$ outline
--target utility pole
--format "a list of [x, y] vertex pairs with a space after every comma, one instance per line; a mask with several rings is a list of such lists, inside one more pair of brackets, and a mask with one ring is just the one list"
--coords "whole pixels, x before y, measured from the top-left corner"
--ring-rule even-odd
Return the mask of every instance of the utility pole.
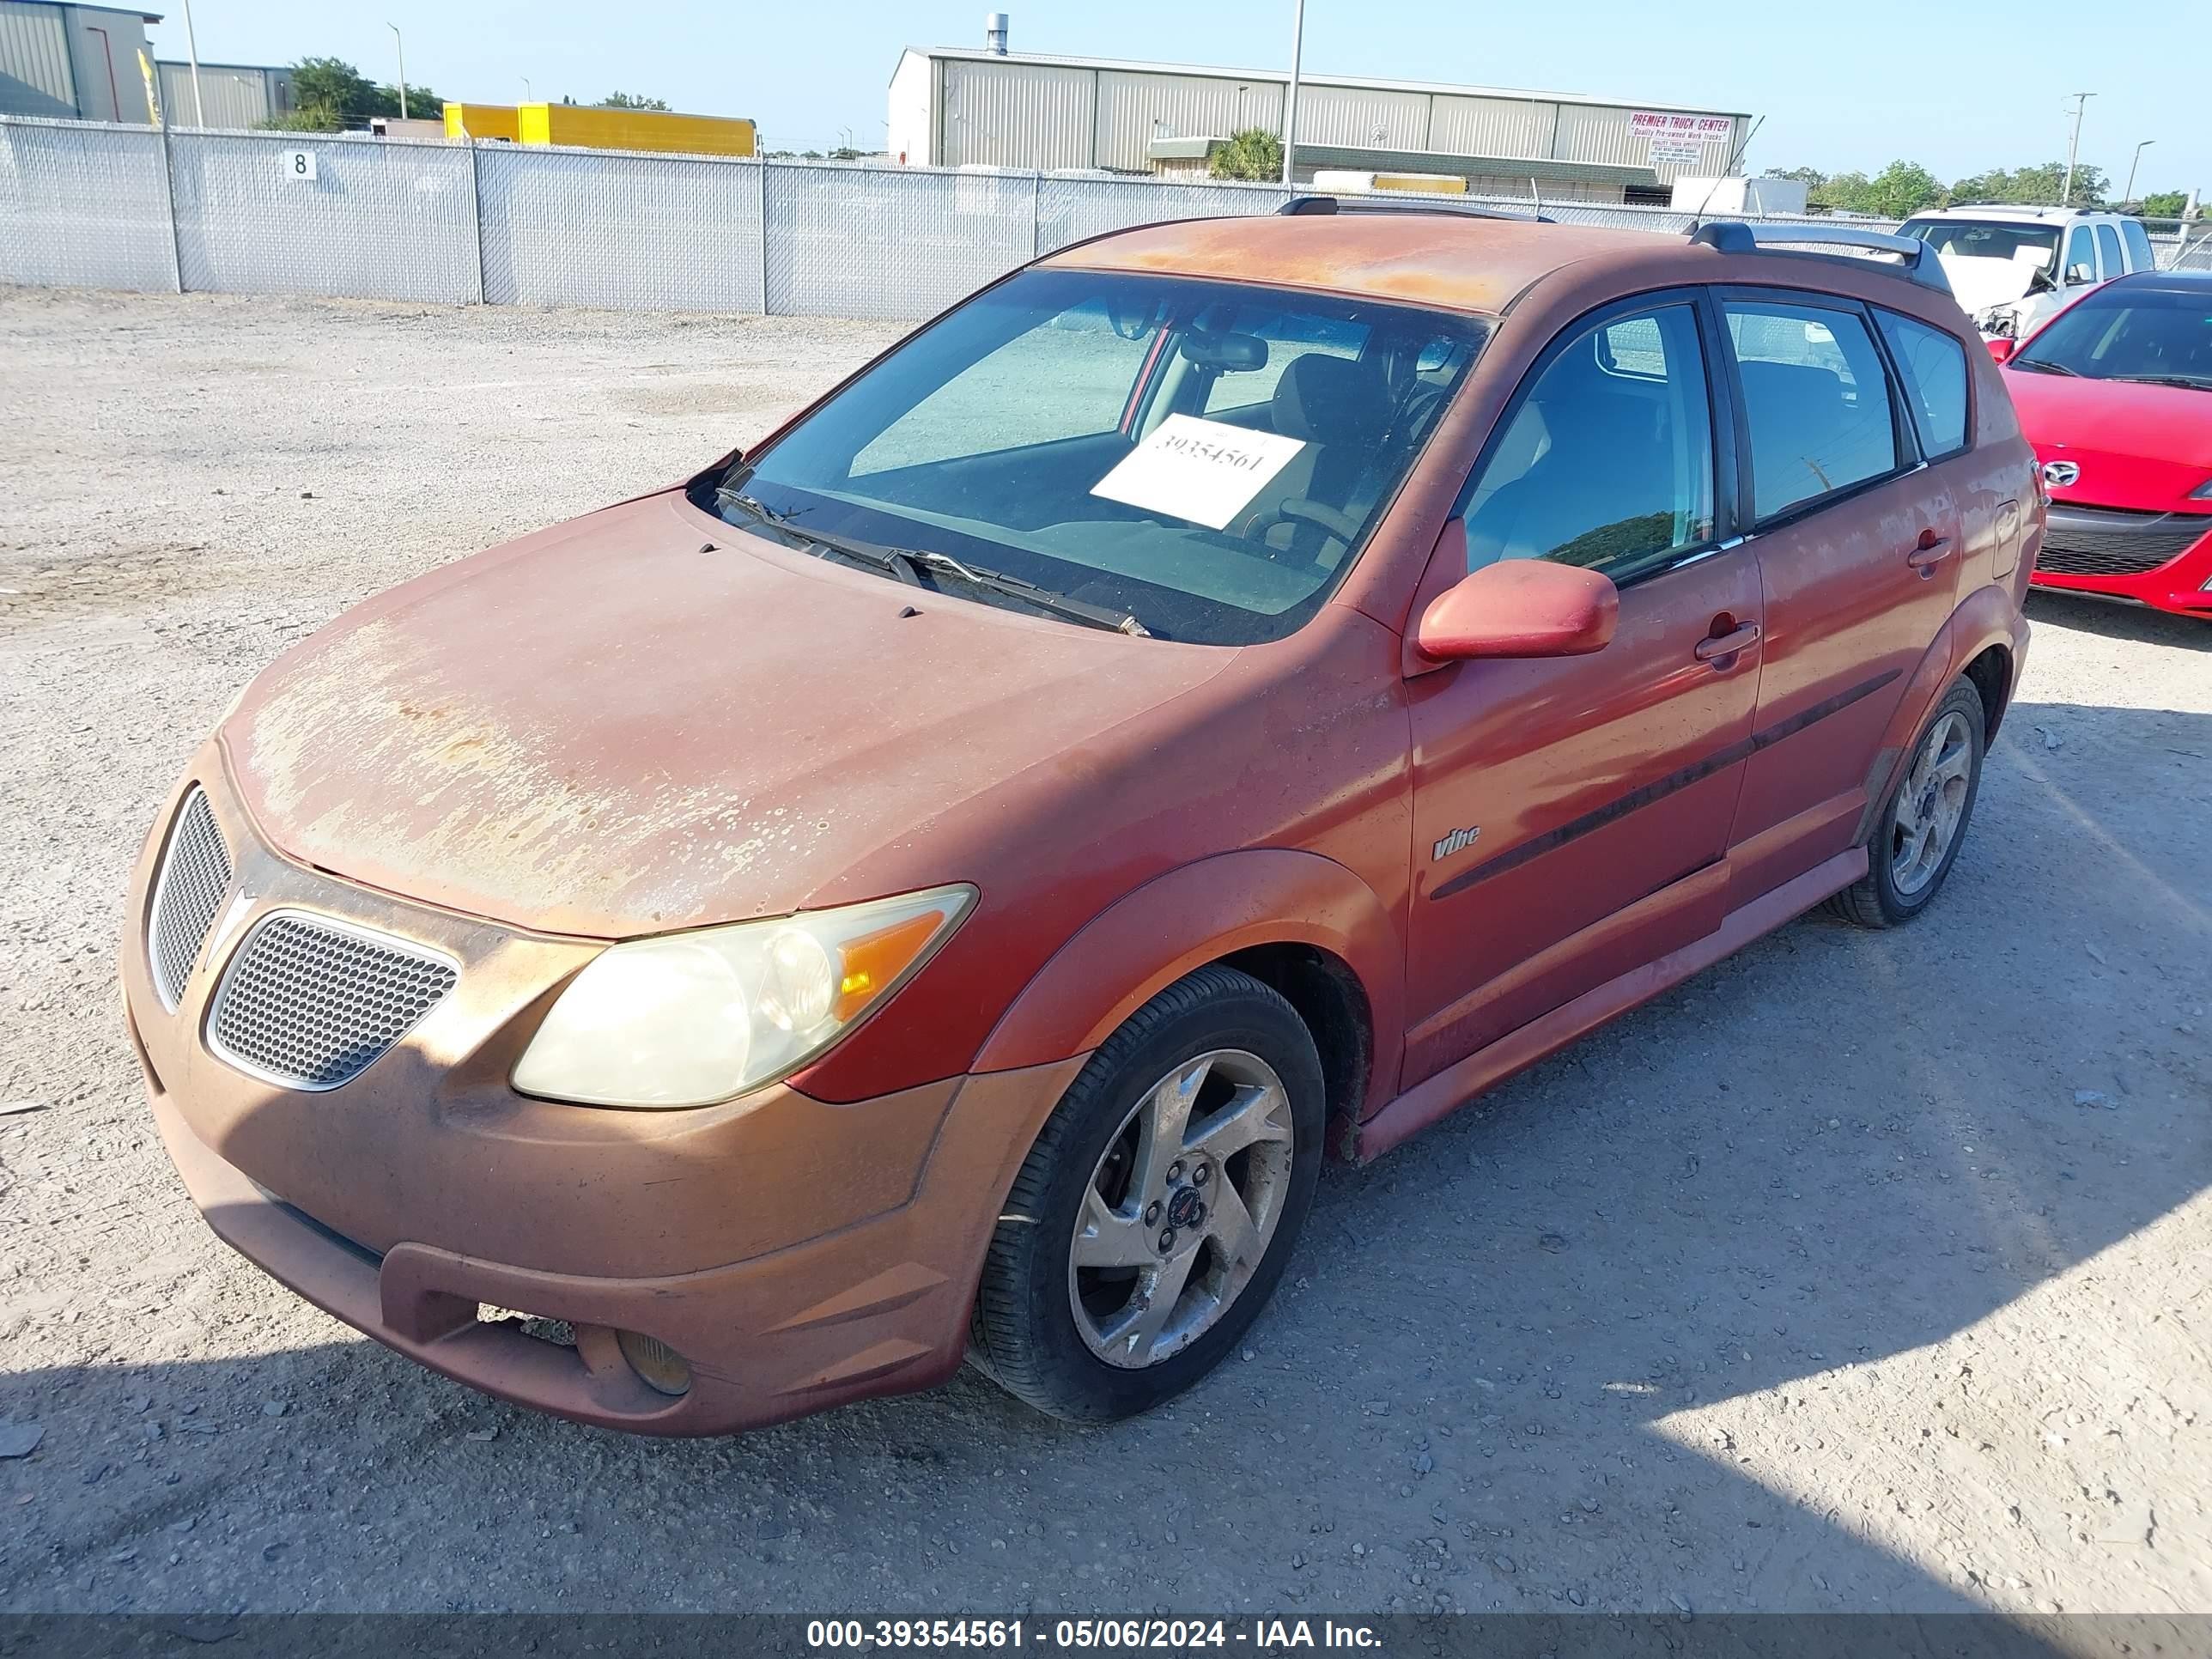
[[194, 125], [205, 127], [199, 69], [190, 0], [183, 0], [183, 10], [186, 29], [194, 109]]
[[1295, 128], [1302, 49], [1304, 0], [1295, 0], [1292, 53], [1284, 114], [1282, 184], [1287, 187], [1292, 183]]
[[2133, 189], [2142, 149], [2154, 143], [2155, 139], [2147, 139], [2139, 143], [2136, 148], [2130, 167], [2127, 185], [2121, 204], [2124, 209], [2135, 200]]
[[2071, 187], [2075, 170], [2081, 131], [2087, 100], [2096, 94], [2089, 92], [2074, 94], [2076, 105], [2065, 173], [2062, 189], [2060, 207], [2071, 206]]
[[408, 118], [409, 114], [404, 53], [404, 40], [398, 26], [388, 22], [387, 26], [394, 34], [398, 59], [400, 115], [403, 121]]

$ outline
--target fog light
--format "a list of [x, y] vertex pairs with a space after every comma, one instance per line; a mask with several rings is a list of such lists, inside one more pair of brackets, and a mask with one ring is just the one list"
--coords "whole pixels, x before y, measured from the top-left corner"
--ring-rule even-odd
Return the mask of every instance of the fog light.
[[657, 1339], [626, 1329], [617, 1333], [619, 1349], [637, 1376], [652, 1389], [666, 1395], [681, 1396], [688, 1393], [691, 1380], [688, 1363], [674, 1349]]

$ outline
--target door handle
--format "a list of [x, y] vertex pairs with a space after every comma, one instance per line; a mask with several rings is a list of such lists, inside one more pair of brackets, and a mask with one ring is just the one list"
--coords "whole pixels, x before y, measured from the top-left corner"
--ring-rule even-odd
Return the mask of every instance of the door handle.
[[1951, 538], [1939, 536], [1931, 528], [1922, 532], [1915, 547], [1907, 556], [1908, 565], [1925, 576], [1932, 574], [1933, 568], [1950, 554], [1953, 544]]
[[1699, 662], [1714, 663], [1730, 658], [1745, 650], [1757, 645], [1761, 637], [1761, 629], [1757, 623], [1747, 623], [1725, 634], [1699, 640], [1694, 649], [1694, 655]]

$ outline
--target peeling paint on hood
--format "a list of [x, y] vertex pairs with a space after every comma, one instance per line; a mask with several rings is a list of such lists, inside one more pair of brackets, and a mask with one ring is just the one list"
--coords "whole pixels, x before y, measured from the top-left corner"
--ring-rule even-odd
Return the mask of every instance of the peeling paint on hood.
[[630, 503], [441, 569], [359, 607], [276, 662], [250, 690], [221, 732], [236, 785], [263, 833], [287, 855], [366, 884], [525, 928], [605, 938], [665, 931], [805, 908], [834, 883], [833, 902], [988, 872], [933, 866], [929, 830], [967, 803], [1213, 676], [1234, 651], [1118, 635], [923, 592], [768, 544], [707, 518], [674, 493]]

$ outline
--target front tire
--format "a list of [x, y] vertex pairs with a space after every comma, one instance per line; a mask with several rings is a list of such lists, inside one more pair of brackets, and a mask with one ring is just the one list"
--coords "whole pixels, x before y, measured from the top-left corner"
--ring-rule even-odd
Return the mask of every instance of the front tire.
[[971, 1333], [970, 1360], [1014, 1395], [1049, 1415], [1072, 1421], [1109, 1421], [1139, 1413], [1193, 1385], [1231, 1350], [1273, 1292], [1308, 1212], [1319, 1171], [1325, 1114], [1324, 1076], [1311, 1034], [1284, 997], [1245, 973], [1216, 965], [1199, 970], [1151, 1000], [1098, 1048], [1054, 1109], [1015, 1180], [986, 1258]]
[[1827, 901], [1831, 913], [1863, 927], [1887, 928], [1911, 921], [1925, 908], [1942, 885], [1963, 842], [1978, 793], [1984, 757], [1985, 711], [1977, 688], [1962, 679], [1950, 689], [1923, 728], [1881, 805], [1868, 843], [1869, 869], [1865, 876]]

